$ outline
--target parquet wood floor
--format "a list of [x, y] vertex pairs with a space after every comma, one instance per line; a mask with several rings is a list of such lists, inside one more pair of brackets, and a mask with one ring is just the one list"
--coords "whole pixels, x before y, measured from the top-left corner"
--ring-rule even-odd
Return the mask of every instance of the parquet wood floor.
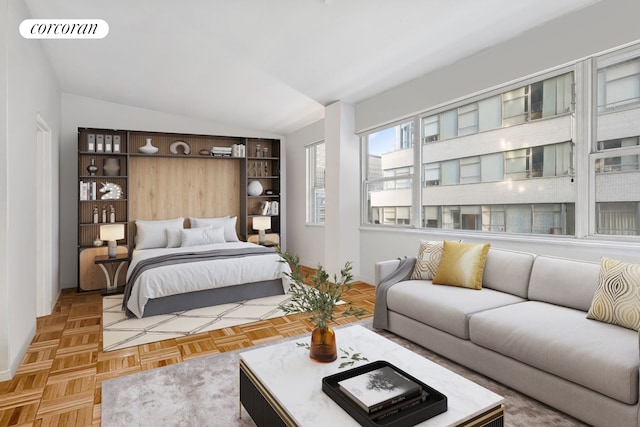
[[[303, 313], [208, 332], [181, 338], [162, 341], [104, 353], [102, 349], [101, 319], [102, 307], [102, 295], [98, 292], [80, 293], [68, 289], [63, 291], [51, 315], [38, 318], [36, 334], [13, 380], [0, 382], [0, 426], [101, 426], [101, 383], [105, 380], [176, 363], [199, 357], [240, 349], [282, 338], [310, 332], [313, 326]], [[362, 282], [355, 282], [351, 290], [344, 298], [369, 313], [364, 317], [372, 317], [375, 300], [375, 287]], [[345, 324], [358, 320], [352, 317], [337, 318], [336, 324]]]

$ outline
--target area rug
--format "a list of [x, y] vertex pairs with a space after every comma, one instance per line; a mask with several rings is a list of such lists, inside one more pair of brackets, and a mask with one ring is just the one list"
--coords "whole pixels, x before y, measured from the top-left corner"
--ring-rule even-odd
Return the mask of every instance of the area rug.
[[[127, 425], [144, 426], [217, 426], [222, 427], [255, 425], [245, 411], [239, 405], [238, 365], [239, 353], [245, 350], [209, 356], [102, 382], [102, 406], [101, 426], [112, 427]], [[387, 332], [375, 331], [391, 340], [505, 397], [506, 405], [505, 425], [516, 427], [546, 426], [569, 427], [586, 425], [539, 402], [433, 353], [404, 339]], [[371, 318], [357, 323], [371, 329]], [[287, 339], [305, 341], [307, 335]]]
[[258, 321], [283, 316], [285, 313], [278, 309], [279, 305], [289, 300], [291, 296], [286, 294], [272, 296], [203, 308], [141, 318], [127, 318], [122, 308], [123, 295], [112, 295], [103, 297], [103, 351], [110, 351], [157, 341], [165, 340]]

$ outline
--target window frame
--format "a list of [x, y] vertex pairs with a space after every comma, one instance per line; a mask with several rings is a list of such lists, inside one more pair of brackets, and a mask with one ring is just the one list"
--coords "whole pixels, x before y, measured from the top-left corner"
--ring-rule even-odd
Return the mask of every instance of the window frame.
[[[445, 155], [447, 150], [434, 151], [435, 157], [429, 158], [422, 150], [429, 146], [460, 139], [462, 144], [472, 145], [467, 135], [444, 135], [446, 126], [443, 120], [445, 113], [451, 114], [450, 130], [459, 129], [461, 108], [475, 103], [478, 129], [472, 135], [503, 129], [510, 126], [495, 127], [497, 108], [495, 102], [489, 102], [487, 121], [481, 120], [482, 111], [481, 103], [499, 95], [502, 110], [502, 94], [523, 88], [527, 90], [520, 94], [526, 97], [525, 113], [527, 117], [523, 123], [514, 126], [525, 126], [529, 123], [538, 123], [570, 115], [571, 132], [569, 149], [556, 149], [553, 154], [547, 146], [562, 143], [558, 140], [530, 145], [527, 153], [524, 179], [544, 179], [563, 177], [575, 187], [573, 197], [547, 200], [533, 198], [532, 204], [560, 203], [563, 217], [569, 213], [574, 219], [573, 224], [562, 224], [563, 229], [572, 231], [568, 237], [582, 239], [600, 239], [619, 240], [627, 237], [616, 235], [597, 235], [596, 230], [596, 202], [594, 193], [596, 169], [596, 159], [613, 156], [601, 156], [597, 149], [597, 122], [600, 116], [612, 112], [598, 110], [598, 75], [600, 68], [633, 59], [640, 60], [640, 42], [630, 46], [617, 48], [605, 53], [597, 54], [526, 77], [444, 103], [376, 129], [365, 131], [359, 135], [369, 134], [379, 129], [412, 120], [418, 124], [414, 128], [414, 181], [412, 185], [411, 207], [413, 227], [421, 229], [434, 229], [426, 226], [439, 222], [437, 230], [447, 232], [444, 215], [427, 220], [429, 205], [422, 200], [428, 189], [436, 189], [435, 195], [443, 194], [437, 187], [443, 186], [445, 172], [443, 162], [453, 160]], [[438, 186], [426, 181], [427, 165], [439, 164], [439, 179]], [[542, 100], [538, 99], [537, 114], [531, 106], [531, 97], [535, 90], [542, 91]], [[640, 109], [640, 96], [638, 103], [630, 103], [616, 108], [615, 112]], [[468, 150], [465, 146], [466, 157], [483, 156], [488, 154], [480, 150]], [[366, 215], [366, 205], [362, 202], [362, 226], [369, 226]], [[555, 159], [555, 174], [551, 164], [545, 161], [547, 154]], [[455, 200], [449, 198], [448, 206], [458, 203], [464, 203], [465, 199]], [[536, 157], [532, 153], [538, 145], [544, 152]], [[503, 175], [506, 182], [508, 174], [505, 160]], [[554, 83], [546, 87], [545, 80], [556, 79]], [[366, 200], [366, 187], [363, 180], [363, 200]], [[429, 125], [433, 134], [424, 135]], [[640, 72], [632, 74], [640, 79]], [[633, 236], [633, 242], [637, 242], [638, 236]], [[496, 181], [483, 181], [481, 174], [480, 183]], [[534, 160], [543, 159], [534, 165]], [[521, 204], [522, 200], [513, 203]]]
[[[325, 193], [323, 198], [326, 202], [326, 175], [322, 177], [317, 177], [317, 172], [319, 167], [317, 150], [321, 145], [326, 151], [326, 145], [324, 141], [319, 141], [305, 146], [306, 166], [306, 225], [324, 225], [326, 219], [318, 211], [319, 207], [317, 201], [318, 192], [322, 189]], [[324, 163], [321, 168], [322, 172], [326, 172], [326, 153]], [[321, 211], [325, 209], [323, 204]], [[318, 185], [321, 181], [322, 185]]]

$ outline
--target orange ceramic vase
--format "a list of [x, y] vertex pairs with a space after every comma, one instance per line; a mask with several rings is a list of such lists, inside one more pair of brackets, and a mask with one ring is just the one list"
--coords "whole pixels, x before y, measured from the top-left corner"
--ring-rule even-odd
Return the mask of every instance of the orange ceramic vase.
[[337, 353], [335, 332], [329, 327], [316, 327], [312, 332], [311, 336], [310, 357], [317, 361], [326, 363], [331, 362], [337, 359]]

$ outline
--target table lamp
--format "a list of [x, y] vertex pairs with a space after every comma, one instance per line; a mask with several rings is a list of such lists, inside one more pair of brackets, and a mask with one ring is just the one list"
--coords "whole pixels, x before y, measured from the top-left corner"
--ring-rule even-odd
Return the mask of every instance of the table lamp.
[[107, 225], [100, 225], [100, 240], [108, 241], [108, 256], [112, 258], [116, 257], [117, 251], [117, 240], [123, 239], [125, 237], [124, 232], [125, 231], [124, 224], [111, 224]]
[[253, 223], [252, 227], [254, 230], [258, 230], [259, 234], [259, 243], [264, 245], [265, 241], [265, 230], [271, 228], [271, 218], [267, 216], [258, 216], [253, 218]]

